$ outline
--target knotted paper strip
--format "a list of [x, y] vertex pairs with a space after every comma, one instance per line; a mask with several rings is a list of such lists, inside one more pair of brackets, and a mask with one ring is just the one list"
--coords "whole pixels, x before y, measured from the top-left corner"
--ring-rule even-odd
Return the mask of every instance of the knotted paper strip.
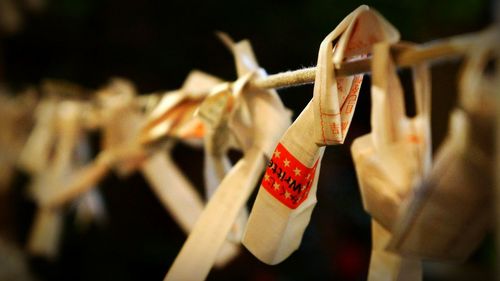
[[[228, 122], [235, 137], [240, 143], [244, 150], [244, 155], [228, 173], [214, 193], [167, 274], [164, 280], [204, 280], [212, 267], [216, 255], [220, 250], [221, 246], [258, 180], [264, 167], [267, 155], [271, 155], [273, 148], [289, 123], [290, 114], [281, 103], [275, 91], [269, 90], [249, 89], [246, 84], [253, 73], [262, 77], [266, 74], [259, 69], [252, 52], [250, 45], [247, 41], [243, 41], [233, 46], [233, 51], [238, 65], [246, 67], [237, 73], [242, 77], [232, 85], [221, 85], [211, 96], [219, 96], [221, 91], [225, 91], [230, 87], [235, 106]], [[207, 122], [213, 122], [212, 117], [218, 115], [202, 116]], [[238, 136], [244, 136], [249, 138], [238, 138]], [[214, 110], [220, 110], [217, 105]]]
[[[85, 161], [84, 157], [79, 159], [74, 157], [79, 155], [75, 152], [81, 139], [82, 130], [80, 123], [81, 106], [78, 102], [70, 101], [65, 101], [58, 104], [56, 108], [55, 128], [53, 133], [57, 136], [57, 144], [53, 160], [48, 162], [46, 169], [35, 176], [32, 188], [32, 193], [40, 207], [39, 211], [35, 216], [35, 220], [31, 234], [28, 243], [28, 250], [33, 254], [53, 257], [57, 254], [59, 239], [62, 229], [62, 209], [43, 204], [48, 201], [63, 188], [65, 183], [71, 178], [81, 161]], [[86, 220], [103, 218], [103, 209], [102, 202], [96, 192], [83, 195], [81, 204], [77, 204], [77, 218], [82, 218]]]
[[343, 144], [354, 113], [363, 76], [362, 74], [349, 77], [335, 78], [335, 66], [346, 61], [352, 61], [367, 56], [371, 51], [372, 44], [382, 41], [394, 43], [399, 40], [399, 32], [377, 12], [363, 4], [346, 17], [322, 42], [319, 50], [314, 90], [315, 140], [318, 145]]
[[[190, 136], [198, 134], [196, 139], [202, 139], [205, 133], [203, 123], [193, 116], [196, 109], [207, 95], [210, 89], [222, 81], [217, 78], [199, 71], [193, 71], [188, 76], [181, 89], [164, 95], [160, 102], [148, 117], [146, 124], [142, 130], [141, 142], [147, 145], [160, 139], [170, 139], [169, 151], [173, 148], [173, 139], [183, 139], [179, 132], [186, 131], [186, 127], [195, 128], [195, 132]], [[143, 165], [142, 170], [154, 191], [181, 227], [186, 233], [190, 232], [203, 209], [204, 201], [193, 186], [174, 163], [169, 155], [170, 151], [165, 156], [165, 152], [161, 151], [150, 156]], [[189, 123], [196, 123], [194, 126]]]
[[[116, 79], [108, 86], [97, 93], [97, 97], [99, 110], [95, 114], [99, 120], [98, 125], [103, 131], [103, 140], [102, 145], [103, 149], [94, 161], [84, 166], [80, 167], [70, 174], [64, 182], [58, 184], [63, 187], [57, 189], [54, 193], [48, 194], [43, 199], [41, 203], [52, 208], [60, 207], [78, 197], [93, 188], [100, 179], [109, 172], [113, 165], [117, 165], [118, 173], [123, 176], [133, 171], [144, 157], [140, 148], [132, 140], [136, 135], [142, 123], [142, 117], [138, 112], [129, 110], [133, 104], [133, 99], [135, 92], [132, 85], [127, 81], [120, 79]], [[88, 112], [83, 104], [79, 104], [80, 115]], [[82, 126], [83, 116], [80, 116], [78, 122], [78, 126]], [[118, 159], [126, 159], [129, 161], [118, 161]]]
[[[379, 14], [365, 6], [361, 6], [345, 18], [323, 41], [319, 51], [313, 98], [294, 123], [287, 131], [277, 148], [269, 164], [250, 215], [243, 241], [244, 246], [264, 263], [277, 264], [285, 259], [298, 248], [316, 202], [316, 191], [321, 159], [324, 151], [319, 146], [342, 143], [347, 132], [356, 103], [363, 75], [335, 79], [332, 56], [336, 64], [345, 60], [368, 55], [371, 45], [376, 42], [388, 40], [392, 42], [398, 40], [399, 36], [396, 30], [385, 21]], [[333, 45], [334, 39], [338, 39], [338, 44]]]
[[[234, 109], [239, 108], [234, 104], [236, 98], [233, 94], [232, 86], [228, 83], [224, 83], [214, 88], [215, 92], [206, 99], [200, 107], [197, 114], [204, 122], [206, 128], [205, 143], [205, 153], [204, 170], [206, 194], [207, 200], [209, 200], [225, 176], [231, 168], [231, 164], [228, 155], [230, 148], [238, 148], [240, 151], [245, 149], [237, 144], [234, 136], [234, 132], [229, 128], [229, 120], [234, 117]], [[239, 244], [243, 233], [244, 226], [246, 225], [248, 214], [246, 207], [243, 207], [235, 222], [227, 239]], [[247, 75], [245, 78], [245, 84], [251, 76]]]
[[[164, 206], [186, 234], [190, 233], [203, 210], [204, 203], [201, 197], [196, 190], [175, 164], [170, 156], [170, 151], [161, 153], [157, 152], [148, 158], [142, 166], [141, 170], [153, 190]], [[222, 267], [232, 260], [239, 252], [239, 246], [226, 241], [222, 246], [216, 258], [215, 263], [216, 267]]]
[[[82, 168], [70, 178], [68, 185], [54, 194], [47, 195], [42, 202], [45, 206], [52, 208], [60, 207], [88, 190], [113, 168], [117, 166], [123, 175], [129, 173], [135, 169], [140, 168], [151, 185], [152, 189], [183, 230], [189, 232], [203, 208], [203, 201], [194, 188], [187, 180], [165, 152], [149, 147], [165, 139], [171, 138], [190, 141], [194, 139], [196, 143], [201, 144], [199, 139], [203, 137], [203, 128], [200, 128], [201, 121], [193, 122], [193, 112], [209, 88], [213, 87], [219, 80], [198, 71], [192, 71], [181, 90], [165, 95], [153, 112], [149, 115], [149, 119], [144, 127], [144, 116], [134, 102], [135, 92], [131, 84], [124, 80], [116, 79], [106, 88], [98, 93], [100, 110], [95, 115], [99, 117], [99, 125], [104, 131], [104, 145], [103, 149], [94, 162]], [[216, 261], [217, 266], [223, 266], [238, 253], [238, 247], [229, 244], [224, 246]], [[159, 151], [146, 159], [152, 151]]]
[[[145, 116], [135, 103], [135, 91], [129, 82], [119, 79], [114, 79], [109, 86], [97, 93], [100, 109], [97, 114], [104, 137], [103, 149], [94, 162], [82, 168], [72, 176], [69, 185], [43, 200], [46, 206], [53, 208], [59, 207], [91, 189], [97, 182], [113, 168], [117, 168], [120, 174], [125, 175], [139, 168], [143, 172], [151, 187], [161, 202], [184, 231], [189, 232], [203, 208], [203, 201], [194, 188], [188, 181], [163, 150], [157, 152], [146, 159], [149, 154], [148, 144], [158, 142], [158, 139], [173, 138], [183, 139], [200, 138], [200, 128], [193, 121], [193, 113], [207, 87], [213, 86], [213, 81], [219, 81], [208, 75], [194, 71], [189, 76], [182, 89], [171, 95], [167, 94], [149, 116], [148, 125], [143, 127]], [[238, 253], [238, 247], [226, 243], [216, 261], [217, 266], [223, 266]]]
[[281, 262], [299, 247], [303, 233], [309, 222], [312, 211], [316, 203], [316, 191], [322, 156], [325, 148], [318, 147], [311, 139], [313, 133], [314, 115], [312, 102], [310, 102], [284, 135], [274, 152], [273, 157], [269, 162], [256, 199], [251, 212], [242, 242], [247, 249], [260, 260], [268, 264], [276, 264]]
[[205, 99], [211, 89], [223, 81], [218, 78], [197, 70], [191, 71], [180, 89], [164, 94], [157, 106], [148, 114], [147, 119], [141, 133], [141, 143], [145, 145], [159, 141], [164, 138], [178, 138], [184, 141], [188, 139], [202, 139], [205, 134], [202, 121], [193, 117], [194, 112], [202, 101]]
[[[211, 89], [222, 81], [199, 71], [192, 71], [180, 90], [165, 96], [150, 116], [143, 133], [153, 139], [160, 136], [183, 140], [198, 140], [206, 136], [207, 130], [200, 119], [193, 116], [196, 109]], [[168, 154], [157, 153], [147, 159], [142, 168], [144, 174], [149, 180], [154, 191], [186, 233], [190, 233], [193, 228], [203, 209], [204, 203], [192, 185], [175, 165]], [[224, 242], [214, 264], [218, 267], [223, 267], [239, 253], [239, 246], [233, 243]], [[218, 174], [205, 165], [205, 174], [210, 176], [213, 181], [220, 182], [226, 172]], [[233, 225], [233, 233], [242, 232], [237, 230], [243, 228], [243, 221]], [[205, 151], [209, 150], [205, 145]], [[142, 137], [143, 141], [147, 138]]]
[[374, 46], [372, 65], [372, 107], [371, 118], [372, 132], [355, 140], [351, 149], [361, 191], [364, 208], [372, 217], [372, 252], [369, 271], [368, 280], [372, 281], [385, 280], [422, 280], [421, 263], [417, 259], [401, 258], [398, 254], [385, 251], [391, 236], [391, 230], [398, 216], [401, 203], [413, 189], [428, 173], [431, 163], [430, 110], [430, 75], [426, 64], [417, 65], [413, 68], [414, 90], [416, 109], [416, 115], [412, 118], [406, 117], [403, 91], [397, 74], [395, 65], [390, 54], [390, 45], [386, 43], [381, 43]]
[[[103, 151], [116, 149], [120, 146], [124, 152], [126, 147], [139, 147], [136, 143], [137, 137], [144, 123], [145, 117], [134, 105], [134, 101], [137, 95], [134, 87], [132, 83], [123, 79], [113, 79], [109, 85], [96, 94], [100, 106], [101, 128], [103, 135], [101, 150]], [[125, 177], [137, 169], [137, 168], [145, 157], [138, 155], [137, 160], [131, 157], [125, 161], [115, 161], [113, 167], [119, 176]]]
[[19, 157], [18, 165], [24, 170], [32, 174], [42, 171], [47, 165], [47, 163], [51, 149], [51, 145], [53, 144], [55, 136], [53, 132], [55, 129], [54, 127], [56, 114], [57, 102], [54, 98], [48, 98], [39, 102], [34, 113], [36, 121], [28, 139]]
[[460, 103], [464, 109], [454, 109], [450, 116], [450, 121], [448, 135], [438, 151], [430, 174], [421, 185], [404, 202], [401, 216], [395, 225], [394, 234], [389, 247], [406, 255], [426, 258], [448, 260], [465, 260], [477, 246], [484, 236], [491, 223], [492, 206], [491, 201], [494, 178], [493, 154], [494, 132], [495, 105], [492, 93], [484, 86], [491, 85], [489, 77], [484, 75], [484, 69], [495, 45], [491, 38], [497, 38], [498, 34], [494, 31], [486, 34], [484, 39], [477, 40], [478, 44], [469, 54], [461, 78], [460, 89]]

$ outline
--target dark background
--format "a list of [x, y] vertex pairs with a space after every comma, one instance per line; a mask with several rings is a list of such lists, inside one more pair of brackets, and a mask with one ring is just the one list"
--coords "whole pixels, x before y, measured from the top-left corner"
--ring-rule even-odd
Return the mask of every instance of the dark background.
[[[260, 65], [272, 73], [315, 65], [319, 43], [346, 15], [363, 2], [356, 1], [198, 1], [66, 0], [46, 0], [44, 7], [35, 11], [29, 10], [20, 2], [15, 2], [23, 18], [17, 30], [3, 32], [0, 43], [0, 81], [17, 90], [40, 83], [44, 78], [66, 79], [92, 89], [103, 86], [111, 76], [121, 76], [134, 82], [140, 92], [146, 93], [158, 90], [178, 88], [190, 70], [196, 68], [228, 80], [236, 78], [231, 55], [213, 34], [217, 29], [228, 33], [236, 40], [250, 38]], [[181, 247], [185, 237], [151, 192], [141, 175], [135, 174], [123, 180], [112, 173], [100, 185], [108, 212], [108, 224], [95, 225], [83, 230], [74, 225], [74, 213], [68, 212], [60, 255], [54, 262], [31, 257], [30, 269], [41, 280], [161, 280]], [[224, 269], [212, 270], [208, 280], [362, 280], [366, 278], [370, 252], [370, 220], [363, 210], [349, 149], [352, 139], [369, 132], [369, 77], [364, 82], [355, 117], [345, 145], [327, 148], [318, 189], [318, 203], [300, 249], [279, 266], [266, 266], [243, 249], [240, 257]], [[408, 1], [382, 1], [366, 3], [377, 9], [400, 30], [403, 40], [422, 42], [481, 29], [492, 22], [492, 2], [482, 0]], [[428, 264], [425, 280], [491, 280], [494, 261], [493, 240], [490, 234], [475, 254], [464, 264]], [[446, 130], [449, 109], [454, 105], [459, 61], [440, 64], [433, 68], [433, 121], [434, 147], [438, 146]], [[29, 179], [19, 171], [12, 197], [16, 207], [14, 214], [16, 244], [24, 245], [35, 206], [22, 196], [23, 187]], [[197, 186], [202, 187], [201, 172], [203, 153], [180, 145], [173, 155], [185, 172]], [[312, 96], [312, 85], [279, 91], [284, 103], [298, 114]], [[408, 75], [403, 72], [402, 77], [407, 85]]]

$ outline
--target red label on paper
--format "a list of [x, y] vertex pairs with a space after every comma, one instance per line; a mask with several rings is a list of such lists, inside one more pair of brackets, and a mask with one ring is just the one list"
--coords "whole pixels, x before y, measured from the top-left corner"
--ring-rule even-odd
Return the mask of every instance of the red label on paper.
[[274, 151], [272, 159], [269, 162], [261, 184], [268, 192], [281, 202], [290, 208], [293, 209], [297, 208], [303, 201], [307, 199], [309, 192], [313, 182], [318, 161], [318, 159], [311, 168], [305, 166], [291, 154], [288, 151], [280, 142]]

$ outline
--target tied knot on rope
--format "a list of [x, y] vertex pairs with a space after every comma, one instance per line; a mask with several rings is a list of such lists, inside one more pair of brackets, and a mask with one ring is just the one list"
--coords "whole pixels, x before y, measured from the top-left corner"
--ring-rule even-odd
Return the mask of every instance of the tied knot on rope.
[[270, 159], [275, 146], [282, 134], [276, 132], [282, 132], [290, 126], [291, 111], [286, 108], [282, 103], [276, 91], [271, 89], [261, 89], [252, 87], [252, 82], [258, 79], [267, 77], [266, 71], [260, 67], [255, 56], [251, 45], [248, 40], [242, 40], [236, 43], [226, 34], [218, 31], [217, 35], [230, 51], [233, 55], [235, 62], [238, 78], [233, 84], [232, 89], [233, 90], [234, 102], [231, 106], [234, 113], [228, 121], [228, 125], [234, 133], [234, 136], [237, 142], [245, 151], [251, 148], [257, 148], [264, 153], [266, 157]]
[[223, 82], [218, 78], [198, 70], [193, 70], [188, 75], [185, 82], [180, 89], [163, 93], [162, 97], [153, 110], [149, 113], [146, 121], [141, 130], [139, 141], [142, 145], [149, 146], [164, 142], [171, 139], [179, 139], [199, 147], [206, 133], [206, 129], [204, 123], [199, 118], [195, 118], [195, 112], [202, 102], [208, 95], [211, 89]]
[[335, 77], [335, 65], [357, 60], [368, 56], [374, 43], [384, 41], [391, 43], [399, 41], [399, 32], [376, 11], [363, 4], [346, 17], [322, 42], [319, 50], [314, 90], [315, 141], [319, 146], [342, 144], [344, 141], [351, 123], [363, 78], [363, 74], [346, 77]]

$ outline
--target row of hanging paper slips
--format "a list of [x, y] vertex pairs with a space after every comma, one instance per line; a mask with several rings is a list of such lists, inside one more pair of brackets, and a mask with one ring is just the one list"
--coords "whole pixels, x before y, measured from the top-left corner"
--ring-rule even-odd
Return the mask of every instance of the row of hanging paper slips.
[[[124, 80], [116, 80], [89, 99], [61, 94], [75, 89], [45, 86], [46, 96], [36, 104], [34, 129], [5, 122], [3, 130], [12, 131], [12, 135], [2, 134], [3, 144], [22, 143], [9, 152], [10, 158], [32, 175], [30, 193], [39, 206], [28, 244], [30, 253], [55, 256], [62, 227], [62, 213], [67, 203], [76, 201], [78, 217], [83, 220], [101, 217], [103, 210], [100, 194], [92, 187], [113, 168], [122, 176], [140, 169], [164, 206], [189, 237], [166, 275], [166, 280], [204, 280], [213, 266], [224, 266], [238, 254], [241, 243], [260, 260], [269, 264], [278, 264], [298, 248], [316, 202], [316, 192], [324, 147], [343, 143], [353, 116], [363, 76], [335, 77], [335, 65], [371, 56], [372, 132], [355, 140], [351, 148], [365, 209], [371, 215], [373, 245], [368, 280], [418, 280], [422, 278], [421, 259], [463, 260], [476, 248], [491, 223], [492, 206], [494, 121], [495, 107], [493, 93], [499, 82], [498, 76], [483, 72], [489, 59], [499, 57], [494, 48], [499, 40], [493, 29], [477, 34], [477, 43], [467, 53], [460, 81], [459, 105], [450, 115], [449, 134], [432, 160], [430, 120], [430, 76], [428, 64], [421, 62], [412, 66], [416, 115], [410, 118], [405, 113], [404, 97], [392, 51], [414, 49], [419, 46], [399, 42], [399, 32], [379, 14], [366, 6], [361, 6], [346, 17], [322, 42], [319, 51], [313, 98], [291, 125], [291, 112], [284, 107], [275, 91], [251, 87], [250, 81], [267, 75], [258, 65], [248, 40], [235, 43], [226, 36], [221, 36], [235, 57], [238, 79], [230, 83], [198, 71], [193, 71], [180, 89], [161, 95], [137, 96], [132, 85]], [[202, 198], [173, 162], [170, 152], [178, 140], [205, 149], [204, 167], [206, 199]], [[35, 100], [25, 96], [23, 101], [4, 98], [6, 120], [21, 120], [32, 111], [13, 109], [35, 107]], [[102, 151], [90, 164], [85, 132], [99, 128], [103, 132]], [[261, 184], [250, 215], [244, 206], [259, 179]], [[227, 156], [230, 149], [242, 150], [243, 156], [233, 167]]]

